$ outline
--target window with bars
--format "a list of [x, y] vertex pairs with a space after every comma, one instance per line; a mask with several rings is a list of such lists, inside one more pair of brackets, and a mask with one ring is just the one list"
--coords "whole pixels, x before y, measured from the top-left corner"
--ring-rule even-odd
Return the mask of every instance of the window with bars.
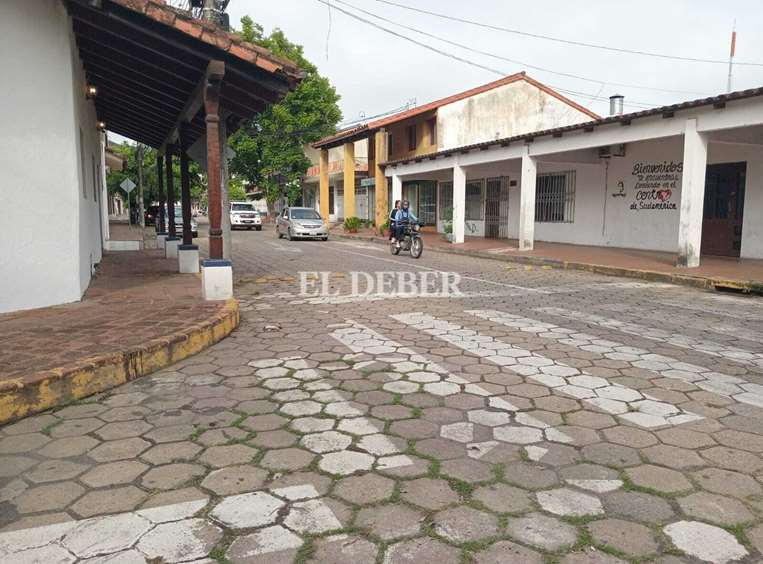
[[470, 181], [466, 183], [465, 202], [465, 220], [470, 221], [478, 221], [484, 219], [483, 192], [483, 188], [484, 180], [478, 180], [476, 181]]
[[574, 223], [575, 195], [575, 171], [566, 171], [564, 172], [545, 173], [537, 175], [536, 186], [535, 221], [543, 223]]
[[452, 208], [453, 204], [453, 183], [449, 181], [445, 182], [439, 182], [438, 213], [438, 218], [442, 221], [452, 221], [452, 216], [453, 212]]

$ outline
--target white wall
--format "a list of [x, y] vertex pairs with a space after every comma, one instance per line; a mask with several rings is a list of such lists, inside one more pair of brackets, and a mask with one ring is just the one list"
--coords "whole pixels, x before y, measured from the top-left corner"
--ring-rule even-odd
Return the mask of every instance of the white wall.
[[[84, 99], [84, 81], [76, 57], [70, 22], [61, 3], [56, 0], [14, 0], [0, 3], [0, 55], [4, 64], [4, 79], [0, 82], [0, 199], [3, 203], [3, 227], [0, 233], [0, 312], [39, 307], [78, 300], [89, 284], [92, 261], [100, 261], [100, 210], [93, 198], [92, 155], [100, 164], [100, 152], [93, 106]], [[83, 197], [80, 167], [79, 134], [82, 127], [86, 159], [84, 179], [87, 186], [87, 197]]]
[[589, 121], [594, 119], [526, 81], [520, 80], [440, 107], [437, 114], [438, 150], [442, 150], [556, 127]]

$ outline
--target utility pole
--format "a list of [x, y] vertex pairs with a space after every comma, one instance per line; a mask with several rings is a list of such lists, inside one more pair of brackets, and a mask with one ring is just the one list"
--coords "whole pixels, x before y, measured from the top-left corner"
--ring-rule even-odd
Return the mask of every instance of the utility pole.
[[727, 89], [727, 93], [732, 92], [732, 82], [733, 60], [735, 56], [736, 34], [736, 20], [734, 20], [732, 31], [731, 40], [729, 62], [728, 70]]
[[138, 224], [145, 229], [144, 191], [143, 172], [143, 168], [144, 146], [139, 143], [137, 147], [138, 182], [138, 207], [139, 219]]

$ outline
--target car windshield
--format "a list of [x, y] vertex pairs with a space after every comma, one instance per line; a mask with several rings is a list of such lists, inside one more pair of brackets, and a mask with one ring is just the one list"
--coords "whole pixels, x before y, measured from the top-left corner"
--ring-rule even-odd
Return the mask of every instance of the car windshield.
[[233, 203], [231, 206], [232, 211], [246, 211], [250, 212], [254, 211], [254, 208], [252, 204], [244, 204]]
[[321, 216], [314, 210], [308, 209], [294, 209], [290, 211], [292, 219], [305, 220], [305, 219], [316, 220], [320, 220]]

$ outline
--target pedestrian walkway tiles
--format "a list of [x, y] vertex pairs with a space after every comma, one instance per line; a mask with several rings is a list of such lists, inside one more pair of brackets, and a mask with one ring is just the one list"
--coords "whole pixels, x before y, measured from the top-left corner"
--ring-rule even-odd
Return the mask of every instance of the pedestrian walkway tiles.
[[[701, 419], [698, 415], [687, 412], [678, 407], [643, 394], [639, 391], [617, 384], [611, 384], [605, 379], [552, 359], [445, 320], [440, 320], [425, 313], [410, 313], [391, 316], [395, 319], [493, 363], [502, 366], [540, 384], [556, 390], [636, 425], [649, 428], [680, 424]], [[564, 338], [569, 335], [568, 330], [555, 327], [547, 329]], [[527, 320], [532, 325], [538, 327], [538, 322]]]

